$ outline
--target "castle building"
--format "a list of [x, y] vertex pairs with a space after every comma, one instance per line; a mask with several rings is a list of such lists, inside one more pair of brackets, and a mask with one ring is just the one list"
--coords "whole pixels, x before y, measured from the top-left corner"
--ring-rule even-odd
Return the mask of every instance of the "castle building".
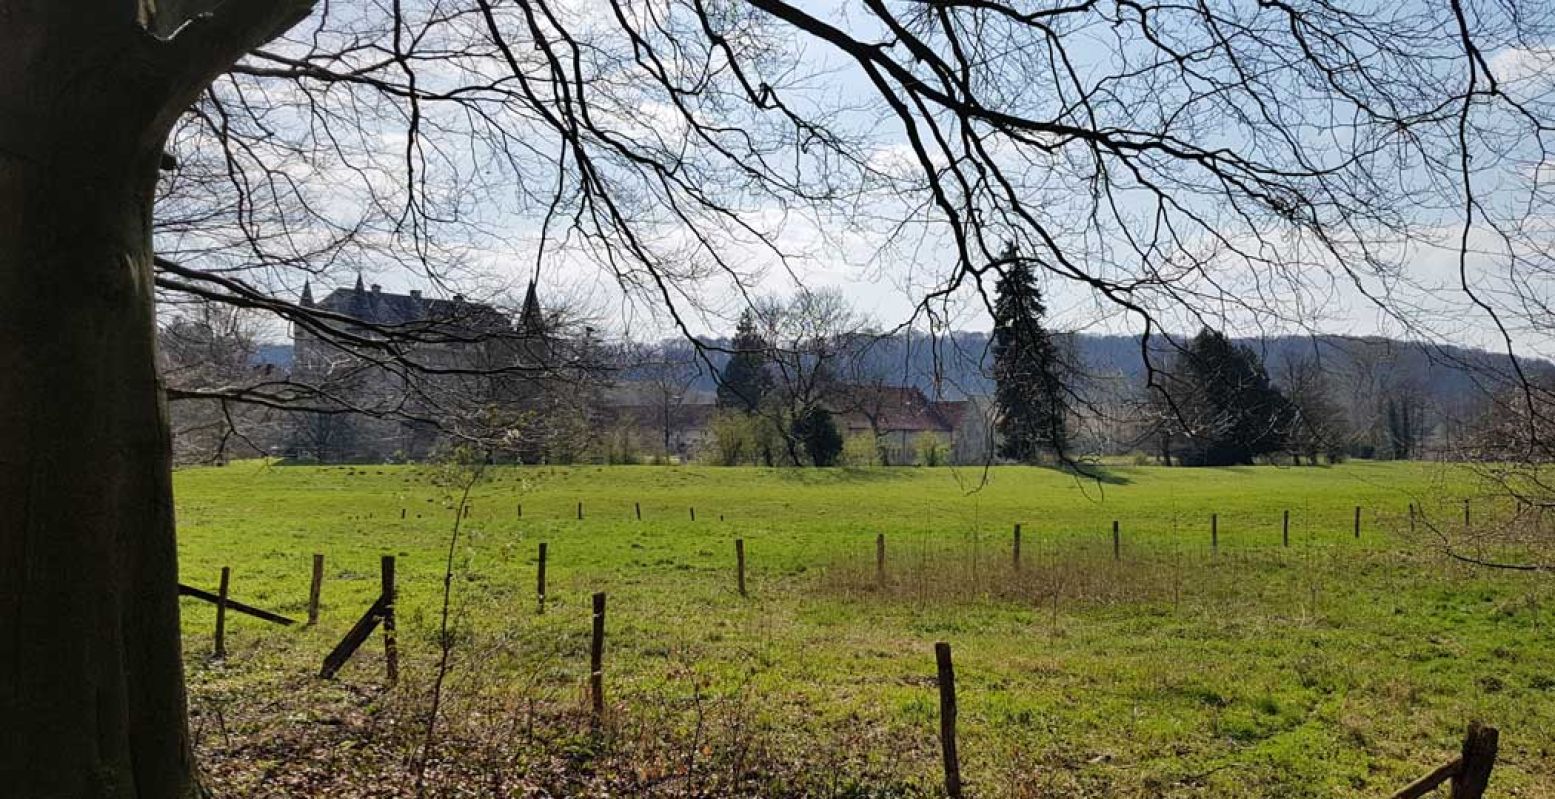
[[319, 312], [294, 325], [293, 381], [304, 387], [309, 411], [296, 415], [288, 447], [293, 457], [322, 462], [421, 460], [461, 441], [488, 443], [518, 427], [518, 419], [540, 393], [540, 379], [555, 350], [532, 281], [522, 309], [516, 321], [491, 305], [472, 302], [457, 294], [451, 299], [428, 298], [415, 289], [406, 294], [385, 293], [379, 285], [364, 286], [360, 276], [353, 288], [338, 288], [315, 302], [310, 285], [305, 285], [300, 305]]

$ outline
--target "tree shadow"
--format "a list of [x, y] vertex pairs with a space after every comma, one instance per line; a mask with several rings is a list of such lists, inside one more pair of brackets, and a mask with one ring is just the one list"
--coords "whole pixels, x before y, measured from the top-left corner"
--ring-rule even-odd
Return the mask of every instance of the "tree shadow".
[[906, 478], [919, 469], [911, 466], [891, 467], [843, 467], [819, 468], [811, 467], [771, 467], [771, 470], [784, 480], [811, 485], [848, 484], [860, 484], [899, 481]]
[[1073, 462], [1045, 467], [1059, 473], [1079, 479], [1089, 480], [1105, 485], [1128, 485], [1134, 483], [1133, 479], [1117, 472], [1100, 463], [1084, 462]]

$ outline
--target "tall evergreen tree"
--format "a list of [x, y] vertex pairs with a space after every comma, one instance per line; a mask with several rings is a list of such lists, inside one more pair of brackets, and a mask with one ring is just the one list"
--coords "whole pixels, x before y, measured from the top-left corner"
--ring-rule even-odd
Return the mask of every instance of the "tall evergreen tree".
[[733, 353], [719, 376], [717, 390], [717, 403], [719, 407], [752, 413], [758, 409], [762, 401], [773, 388], [773, 378], [768, 368], [769, 356], [769, 344], [757, 329], [756, 318], [751, 309], [746, 309], [741, 315], [732, 344]]
[[1283, 449], [1295, 415], [1293, 405], [1271, 382], [1261, 358], [1249, 347], [1235, 345], [1220, 332], [1206, 328], [1193, 338], [1174, 366], [1172, 400], [1182, 417], [1181, 433], [1186, 442], [1179, 459], [1186, 466], [1220, 466], [1252, 463], [1254, 458]]
[[1006, 264], [996, 286], [992, 348], [1000, 442], [997, 453], [1002, 457], [1026, 463], [1035, 462], [1045, 451], [1063, 456], [1067, 449], [1066, 404], [1057, 347], [1040, 322], [1046, 311], [1030, 261], [1019, 257], [1013, 245], [1009, 245], [1001, 258]]

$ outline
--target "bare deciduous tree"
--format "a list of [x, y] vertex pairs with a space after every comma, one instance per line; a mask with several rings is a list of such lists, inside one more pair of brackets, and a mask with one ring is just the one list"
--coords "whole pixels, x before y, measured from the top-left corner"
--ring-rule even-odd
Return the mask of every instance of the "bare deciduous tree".
[[[304, 278], [394, 269], [479, 300], [496, 263], [522, 252], [538, 267], [592, 269], [686, 335], [726, 297], [748, 297], [760, 263], [791, 269], [805, 255], [783, 233], [807, 225], [821, 241], [872, 241], [861, 260], [900, 266], [919, 320], [938, 331], [963, 300], [989, 308], [988, 281], [1008, 240], [1055, 283], [1074, 288], [1145, 333], [1144, 356], [1164, 329], [1314, 323], [1323, 299], [1344, 287], [1416, 337], [1437, 342], [1472, 315], [1515, 356], [1549, 344], [1548, 156], [1551, 7], [1521, 2], [1344, 8], [1323, 1], [1235, 6], [1081, 2], [1068, 5], [862, 1], [835, 15], [782, 0], [671, 0], [661, 3], [446, 0], [311, 5], [301, 0], [0, 0], [0, 375], [0, 496], [25, 498], [0, 538], [0, 623], [21, 646], [0, 648], [0, 771], [22, 795], [182, 797], [192, 792], [179, 664], [167, 426], [154, 364], [155, 297], [195, 296], [263, 311], [392, 367], [439, 372], [418, 358], [425, 330], [376, 330], [374, 336], [294, 301]], [[315, 388], [290, 384], [223, 391], [225, 398], [306, 407], [320, 400]], [[1536, 430], [1545, 402], [1514, 356], [1506, 398]], [[1422, 250], [1449, 256], [1448, 283], [1401, 267]]]

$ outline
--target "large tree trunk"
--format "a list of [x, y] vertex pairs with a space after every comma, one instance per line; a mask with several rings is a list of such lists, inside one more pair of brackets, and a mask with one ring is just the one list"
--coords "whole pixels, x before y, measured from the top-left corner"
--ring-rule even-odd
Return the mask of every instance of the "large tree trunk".
[[155, 363], [151, 212], [162, 142], [173, 119], [225, 64], [259, 41], [247, 28], [276, 29], [276, 2], [256, 16], [249, 0], [225, 4], [248, 14], [208, 17], [172, 42], [156, 39], [142, 25], [160, 29], [133, 0], [0, 0], [0, 514], [0, 794], [31, 799], [180, 799], [194, 794], [181, 667], [169, 435]]

